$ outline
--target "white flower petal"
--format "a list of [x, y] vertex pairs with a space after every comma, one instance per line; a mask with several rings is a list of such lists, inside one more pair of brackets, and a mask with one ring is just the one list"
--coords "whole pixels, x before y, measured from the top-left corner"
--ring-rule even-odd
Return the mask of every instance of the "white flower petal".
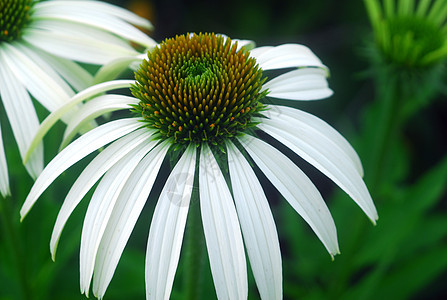
[[109, 122], [90, 131], [85, 134], [72, 143], [55, 157], [46, 167], [37, 179], [27, 197], [20, 211], [22, 220], [29, 211], [38, 198], [53, 181], [63, 172], [72, 165], [92, 152], [118, 138], [137, 129], [143, 125], [134, 118], [128, 118]]
[[201, 150], [199, 173], [199, 188], [202, 220], [212, 275], [218, 299], [246, 299], [248, 292], [247, 274], [245, 256], [239, 222], [231, 195], [222, 173], [211, 151], [207, 145], [203, 143]]
[[268, 144], [256, 138], [246, 135], [239, 140], [260, 169], [290, 204], [302, 217], [311, 227], [322, 242], [331, 255], [339, 253], [336, 230], [335, 224], [329, 211], [319, 192], [307, 176], [289, 159], [283, 154]]
[[303, 68], [301, 69], [294, 70], [278, 76], [267, 82], [262, 86], [262, 91], [269, 89], [268, 96], [276, 98], [295, 100], [317, 100], [329, 97], [334, 93], [332, 91], [328, 86], [326, 70], [317, 68]]
[[29, 53], [36, 53], [38, 57], [42, 58], [46, 62], [50, 65], [53, 70], [55, 71], [70, 84], [73, 89], [77, 91], [83, 90], [91, 85], [93, 81], [93, 76], [86, 70], [78, 64], [70, 60], [65, 59], [57, 56], [51, 55], [46, 52], [34, 47], [31, 49], [27, 44], [23, 43], [23, 50], [29, 56]]
[[95, 75], [93, 81], [95, 85], [99, 83], [108, 81], [117, 78], [119, 74], [128, 68], [132, 68], [134, 63], [140, 64], [145, 57], [135, 56], [131, 56], [127, 57], [122, 57], [115, 59], [104, 65], [97, 71]]
[[268, 202], [261, 185], [251, 167], [247, 161], [235, 146], [231, 143], [227, 143], [229, 169], [234, 198], [241, 227], [250, 263], [261, 298], [262, 299], [282, 299], [282, 268], [280, 248], [277, 232], [273, 217]]
[[113, 275], [124, 248], [139, 216], [142, 210], [156, 178], [161, 164], [170, 145], [167, 141], [159, 145], [146, 155], [133, 172], [124, 187], [117, 200], [102, 238], [98, 251], [95, 264], [95, 272], [93, 280], [93, 292], [96, 297], [102, 298]]
[[283, 44], [283, 45], [272, 47], [273, 46], [268, 46], [256, 48], [250, 51], [250, 55], [256, 58], [258, 65], [264, 70], [297, 67], [318, 67], [326, 69], [326, 68], [312, 51], [305, 46], [297, 44]]
[[48, 11], [50, 10], [57, 13], [57, 12], [61, 13], [65, 11], [71, 11], [75, 9], [82, 12], [85, 11], [97, 11], [109, 15], [117, 17], [131, 24], [144, 28], [149, 29], [153, 28], [152, 24], [147, 20], [137, 15], [126, 9], [105, 2], [95, 1], [48, 1], [46, 2], [40, 2], [35, 4], [34, 8], [40, 10], [44, 9]]
[[104, 232], [117, 199], [125, 184], [131, 174], [141, 160], [152, 148], [156, 146], [157, 141], [152, 141], [145, 143], [139, 145], [110, 168], [101, 180], [96, 189], [89, 204], [84, 221], [81, 239], [80, 258], [80, 280], [81, 292], [88, 296], [90, 284], [93, 274], [97, 251]]
[[3, 43], [2, 48], [3, 57], [15, 76], [40, 103], [50, 111], [55, 110], [69, 100], [69, 99], [74, 93], [70, 87], [59, 77], [56, 72], [49, 72], [50, 67], [45, 67], [43, 70], [40, 64], [46, 64], [39, 61], [39, 64], [19, 50], [11, 44]]
[[5, 155], [1, 130], [1, 125], [0, 128], [0, 192], [3, 197], [10, 195], [9, 181], [7, 163]]
[[[75, 36], [86, 41], [91, 40], [98, 40], [111, 46], [129, 50], [130, 51], [134, 50], [129, 42], [109, 32], [83, 24], [51, 19], [42, 19], [38, 20], [34, 20], [27, 28], [24, 28], [22, 37], [26, 40], [28, 36], [33, 34], [33, 32], [45, 32], [58, 35], [59, 36]], [[106, 57], [110, 55], [108, 49], [97, 49], [97, 51], [102, 51]], [[44, 51], [51, 51], [51, 49], [44, 49]]]
[[78, 23], [98, 28], [115, 34], [121, 37], [148, 47], [156, 44], [153, 40], [135, 27], [128, 23], [122, 20], [116, 16], [104, 13], [100, 10], [88, 10], [88, 3], [86, 7], [78, 7], [67, 5], [61, 6], [57, 8], [47, 7], [45, 5], [36, 7], [33, 13], [33, 19], [50, 19], [63, 21], [69, 23]]
[[[43, 69], [45, 66], [45, 72], [50, 74], [56, 72], [67, 82], [76, 90], [82, 90], [86, 88], [92, 84], [93, 80], [93, 76], [78, 64], [70, 60], [65, 59], [51, 55], [37, 48], [31, 46], [26, 43], [16, 44], [16, 47], [35, 62]], [[66, 85], [66, 83], [64, 82], [61, 84]]]
[[[294, 132], [296, 128], [303, 128], [307, 136], [317, 138], [327, 148], [335, 149], [340, 152], [340, 155], [350, 161], [359, 174], [359, 175], [363, 177], [363, 168], [359, 157], [356, 152], [346, 139], [336, 130], [324, 121], [313, 115], [297, 109], [285, 106], [273, 105], [268, 105], [268, 109], [262, 112], [262, 114], [273, 120], [285, 122], [282, 124], [288, 123], [288, 128], [290, 132]], [[262, 123], [269, 120], [259, 118], [258, 120]]]
[[120, 45], [108, 43], [102, 40], [84, 38], [77, 35], [71, 35], [32, 29], [28, 29], [25, 35], [23, 35], [23, 39], [33, 45], [42, 49], [43, 50], [58, 56], [86, 63], [97, 64], [105, 64], [121, 56], [130, 56], [139, 54], [136, 51], [130, 48], [125, 48]]
[[284, 122], [285, 120], [271, 119], [257, 125], [258, 127], [269, 134], [292, 150], [313, 165], [337, 184], [354, 200], [374, 223], [378, 216], [373, 202], [365, 184], [360, 175], [354, 167], [350, 160], [340, 151], [335, 147], [330, 147], [316, 136], [306, 130], [303, 126], [299, 127], [290, 127], [290, 121]]
[[68, 193], [58, 214], [56, 222], [53, 231], [50, 244], [50, 250], [54, 261], [55, 258], [57, 245], [62, 231], [69, 217], [75, 208], [85, 195], [104, 173], [111, 168], [114, 164], [140, 144], [151, 140], [152, 134], [147, 128], [141, 128], [124, 136], [111, 144], [97, 155], [82, 172], [73, 185]]
[[159, 198], [152, 219], [147, 245], [145, 274], [146, 282], [146, 299], [169, 299], [179, 259], [184, 232], [192, 190], [193, 185], [196, 156], [196, 147], [191, 144], [187, 149], [172, 171], [168, 178]]
[[128, 80], [117, 80], [103, 83], [90, 87], [85, 90], [80, 92], [74, 96], [63, 105], [53, 112], [44, 120], [36, 133], [34, 138], [30, 145], [28, 150], [24, 158], [25, 163], [28, 160], [29, 156], [39, 144], [42, 140], [45, 135], [56, 122], [63, 118], [66, 114], [70, 112], [80, 103], [85, 100], [88, 100], [92, 97], [103, 92], [115, 89], [124, 88], [129, 88], [134, 81]]
[[65, 147], [74, 137], [87, 123], [96, 118], [109, 112], [124, 109], [132, 109], [129, 105], [134, 104], [138, 104], [139, 100], [133, 97], [118, 95], [103, 95], [97, 97], [83, 105], [70, 120], [65, 130], [63, 140], [61, 144], [61, 149]]
[[[23, 158], [28, 147], [36, 131], [39, 126], [39, 122], [30, 97], [25, 88], [18, 82], [10, 69], [9, 69], [1, 52], [0, 53], [0, 95], [16, 141], [22, 158]], [[28, 172], [34, 179], [40, 174], [43, 169], [43, 147], [41, 144], [33, 154], [29, 161], [25, 165]]]

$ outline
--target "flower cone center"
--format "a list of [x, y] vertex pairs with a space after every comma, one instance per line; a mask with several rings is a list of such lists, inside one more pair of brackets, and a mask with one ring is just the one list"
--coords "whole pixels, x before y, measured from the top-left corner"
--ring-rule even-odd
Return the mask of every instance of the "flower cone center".
[[261, 92], [263, 80], [262, 71], [255, 61], [244, 48], [237, 50], [237, 45], [227, 38], [213, 34], [193, 34], [179, 36], [166, 40], [148, 53], [148, 59], [143, 62], [136, 74], [136, 83], [131, 92], [140, 100], [137, 110], [147, 122], [149, 127], [157, 129], [163, 138], [173, 137], [176, 142], [184, 143], [209, 141], [214, 144], [222, 142], [222, 139], [234, 136], [252, 126], [251, 117], [263, 107], [259, 100], [265, 96], [267, 92]]
[[33, 0], [0, 0], [0, 41], [11, 41], [16, 39], [20, 37], [23, 26], [29, 21], [30, 15], [30, 11], [32, 4]]

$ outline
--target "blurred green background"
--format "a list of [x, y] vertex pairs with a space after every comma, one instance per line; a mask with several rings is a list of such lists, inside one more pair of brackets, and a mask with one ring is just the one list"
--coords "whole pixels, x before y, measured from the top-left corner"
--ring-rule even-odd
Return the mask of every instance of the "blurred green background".
[[[426, 104], [421, 106], [399, 130], [387, 146], [383, 165], [376, 166], [372, 158], [375, 131], [380, 126], [379, 89], [368, 55], [373, 38], [363, 2], [356, 0], [328, 1], [281, 1], [253, 0], [181, 1], [177, 0], [157, 1], [109, 1], [130, 9], [152, 21], [156, 29], [148, 34], [158, 41], [185, 32], [210, 32], [223, 33], [233, 38], [255, 40], [258, 46], [297, 43], [310, 47], [330, 69], [329, 85], [335, 92], [330, 99], [292, 104], [295, 107], [314, 114], [326, 121], [343, 134], [353, 145], [362, 159], [368, 184], [368, 175], [372, 168], [378, 168], [379, 180], [369, 187], [379, 213], [378, 226], [373, 226], [353, 201], [334, 184], [311, 166], [294, 156], [294, 161], [309, 175], [327, 201], [337, 226], [341, 253], [333, 262], [324, 247], [307, 225], [277, 193], [265, 178], [261, 178], [276, 221], [282, 250], [285, 299], [447, 299], [447, 155], [447, 102], [444, 88]], [[23, 223], [19, 223], [19, 210], [33, 182], [24, 170], [3, 109], [1, 109], [1, 122], [9, 165], [13, 197], [8, 199], [11, 207], [1, 207], [16, 216], [13, 222], [2, 219], [2, 225], [15, 234], [8, 236], [1, 230], [0, 259], [0, 299], [86, 299], [79, 291], [79, 262], [78, 258], [81, 230], [89, 196], [82, 202], [68, 222], [59, 244], [56, 262], [51, 261], [49, 250], [50, 236], [60, 205], [76, 177], [89, 160], [85, 159], [63, 174], [43, 195]], [[104, 299], [144, 299], [144, 258], [150, 221], [156, 198], [155, 188], [134, 230]], [[59, 123], [45, 139], [46, 163], [56, 154], [64, 127]], [[202, 295], [204, 299], [215, 299], [214, 289], [209, 267], [205, 266]], [[259, 299], [253, 278], [250, 274], [249, 299]], [[181, 284], [175, 281], [172, 299], [181, 299]], [[40, 108], [41, 119], [47, 114]], [[178, 273], [183, 271], [181, 260]]]

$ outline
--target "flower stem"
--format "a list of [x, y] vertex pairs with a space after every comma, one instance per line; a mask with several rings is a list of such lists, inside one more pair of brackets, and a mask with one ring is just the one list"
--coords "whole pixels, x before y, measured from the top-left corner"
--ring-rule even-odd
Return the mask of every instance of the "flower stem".
[[396, 78], [391, 78], [387, 77], [388, 81], [380, 82], [377, 84], [378, 88], [377, 102], [379, 111], [374, 115], [377, 117], [375, 130], [372, 140], [373, 144], [369, 148], [370, 152], [368, 161], [369, 163], [366, 172], [366, 180], [371, 191], [373, 197], [377, 195], [381, 185], [381, 181], [388, 170], [387, 170], [389, 154], [389, 149], [392, 149], [392, 145], [398, 136], [400, 124], [400, 115], [399, 111], [400, 101], [402, 97], [402, 90], [401, 81]]
[[21, 244], [20, 237], [18, 230], [13, 221], [14, 216], [17, 216], [16, 220], [19, 220], [19, 216], [13, 213], [13, 211], [10, 205], [9, 197], [7, 198], [0, 196], [0, 217], [2, 221], [2, 227], [4, 234], [5, 241], [4, 243], [9, 249], [11, 259], [12, 257], [12, 261], [16, 266], [17, 274], [19, 281], [20, 286], [23, 299], [33, 299], [29, 281], [27, 274], [26, 265], [24, 260], [23, 249]]
[[185, 247], [186, 248], [185, 259], [184, 282], [185, 290], [184, 295], [187, 300], [197, 300], [201, 298], [200, 291], [200, 287], [202, 283], [202, 275], [204, 255], [204, 238], [201, 221], [199, 201], [198, 192], [193, 189], [193, 193], [191, 199], [190, 210], [189, 208]]

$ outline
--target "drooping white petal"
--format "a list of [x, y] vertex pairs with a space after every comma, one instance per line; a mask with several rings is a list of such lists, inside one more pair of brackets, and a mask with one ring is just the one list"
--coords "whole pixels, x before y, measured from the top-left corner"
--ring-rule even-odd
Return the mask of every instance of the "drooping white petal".
[[120, 57], [102, 66], [96, 73], [93, 80], [94, 84], [96, 84], [107, 81], [117, 78], [119, 74], [128, 68], [132, 68], [134, 64], [139, 65], [145, 57], [140, 55], [138, 56]]
[[140, 161], [157, 143], [157, 141], [151, 141], [139, 145], [115, 164], [112, 168], [110, 168], [101, 180], [96, 189], [89, 204], [84, 221], [81, 239], [80, 258], [80, 284], [82, 293], [89, 294], [89, 288], [93, 274], [96, 256], [99, 245], [117, 199], [129, 177]]
[[245, 256], [239, 222], [231, 195], [222, 173], [211, 151], [207, 145], [203, 144], [201, 148], [199, 175], [199, 182], [200, 204], [202, 220], [212, 275], [218, 299], [246, 299], [248, 292], [247, 274]]
[[57, 245], [62, 231], [70, 215], [81, 200], [94, 184], [98, 181], [100, 177], [118, 161], [139, 145], [144, 142], [150, 141], [152, 134], [147, 128], [141, 128], [119, 139], [111, 144], [97, 155], [82, 172], [73, 185], [68, 193], [58, 214], [56, 222], [53, 231], [50, 243], [50, 250], [54, 261]]
[[326, 69], [326, 68], [312, 51], [305, 46], [297, 44], [284, 44], [279, 46], [268, 46], [256, 48], [250, 51], [250, 55], [255, 58], [260, 67], [264, 70], [297, 67], [318, 67]]
[[[70, 22], [54, 19], [34, 19], [32, 23], [26, 28], [24, 28], [22, 37], [26, 41], [30, 35], [32, 36], [33, 32], [45, 32], [56, 35], [69, 37], [73, 35], [87, 42], [91, 40], [98, 40], [108, 45], [112, 46], [112, 48], [116, 47], [130, 51], [134, 50], [129, 42], [109, 32], [83, 24]], [[107, 57], [113, 54], [109, 50], [105, 48], [103, 49], [98, 49], [95, 51], [102, 51], [103, 55]], [[51, 53], [51, 48], [42, 50]], [[68, 53], [61, 56], [65, 58]], [[90, 57], [85, 59], [91, 59]]]
[[68, 5], [61, 6], [57, 8], [45, 6], [38, 6], [33, 13], [33, 19], [51, 19], [83, 24], [98, 28], [115, 34], [121, 37], [148, 47], [155, 45], [154, 41], [135, 27], [128, 23], [113, 15], [103, 13], [101, 10], [88, 10], [88, 3], [86, 8], [81, 6], [77, 7]]
[[258, 127], [269, 134], [292, 150], [313, 165], [337, 184], [354, 200], [374, 223], [378, 216], [373, 202], [365, 184], [360, 175], [346, 155], [335, 147], [331, 147], [326, 144], [317, 136], [306, 130], [305, 126], [291, 127], [290, 119], [271, 119], [263, 122]]
[[[23, 158], [30, 143], [39, 126], [39, 121], [30, 97], [23, 85], [19, 83], [7, 65], [4, 57], [0, 50], [0, 95], [16, 141], [22, 158]], [[43, 168], [43, 146], [40, 145], [33, 154], [30, 159], [25, 165], [28, 172], [35, 179], [41, 172]]]
[[331, 255], [339, 253], [336, 230], [335, 224], [327, 207], [319, 192], [309, 178], [288, 158], [283, 154], [268, 144], [256, 138], [246, 135], [239, 140], [260, 169], [290, 204], [303, 218], [311, 227]]
[[102, 298], [113, 275], [124, 248], [139, 216], [142, 210], [156, 178], [161, 164], [170, 145], [167, 140], [156, 147], [150, 152], [146, 156], [138, 165], [126, 183], [117, 200], [102, 238], [98, 251], [95, 263], [95, 269], [93, 281], [93, 292], [96, 297]]
[[191, 145], [187, 149], [172, 171], [168, 178], [159, 198], [152, 219], [147, 245], [145, 275], [146, 287], [146, 299], [169, 299], [179, 258], [193, 185], [196, 156], [196, 147]]
[[[291, 107], [275, 105], [268, 105], [268, 109], [262, 112], [262, 114], [271, 119], [277, 121], [283, 121], [289, 124], [288, 128], [290, 128], [291, 132], [295, 130], [295, 128], [301, 128], [308, 136], [312, 136], [320, 140], [322, 144], [324, 144], [326, 148], [337, 149], [340, 153], [339, 155], [350, 161], [359, 174], [363, 177], [363, 168], [359, 157], [356, 152], [346, 139], [336, 130], [327, 123], [314, 115], [308, 113]], [[257, 119], [262, 123], [269, 120], [261, 119]]]
[[235, 146], [231, 143], [227, 143], [228, 155], [228, 162], [231, 181], [234, 198], [245, 243], [251, 266], [260, 295], [262, 299], [282, 299], [282, 268], [280, 248], [277, 232], [273, 217], [268, 202], [261, 185], [251, 167], [247, 161]]
[[62, 106], [57, 109], [50, 114], [42, 123], [35, 135], [24, 158], [25, 163], [28, 160], [29, 156], [39, 144], [42, 140], [44, 136], [57, 121], [64, 117], [64, 115], [71, 111], [77, 105], [83, 101], [103, 92], [115, 89], [130, 87], [133, 81], [129, 80], [117, 80], [103, 83], [88, 88], [80, 92], [74, 96]]
[[78, 64], [70, 60], [64, 59], [60, 57], [54, 56], [34, 47], [31, 50], [30, 46], [23, 42], [23, 46], [22, 50], [26, 55], [31, 56], [34, 52], [36, 56], [41, 58], [50, 65], [53, 70], [55, 71], [62, 77], [77, 91], [83, 90], [93, 84], [93, 76], [86, 70]]
[[0, 192], [3, 197], [10, 195], [9, 181], [7, 163], [5, 155], [5, 151], [4, 149], [2, 136], [1, 129], [1, 125], [0, 127]]
[[103, 95], [97, 97], [83, 105], [71, 119], [66, 128], [64, 133], [63, 140], [61, 144], [61, 148], [65, 147], [79, 131], [83, 126], [92, 120], [106, 113], [122, 109], [128, 109], [132, 108], [128, 105], [134, 104], [138, 104], [138, 100], [136, 98], [127, 96], [119, 95]]
[[57, 13], [61, 13], [74, 10], [81, 11], [81, 12], [88, 11], [95, 11], [103, 13], [109, 15], [117, 17], [131, 24], [144, 28], [148, 29], [152, 29], [152, 24], [147, 20], [137, 15], [126, 9], [105, 2], [95, 1], [50, 1], [46, 2], [40, 2], [35, 4], [34, 8], [40, 11], [43, 9]]
[[66, 34], [42, 31], [43, 30], [28, 29], [25, 36], [25, 34], [23, 35], [23, 39], [33, 45], [55, 55], [69, 59], [72, 59], [81, 62], [96, 64], [105, 64], [121, 56], [130, 56], [139, 54], [136, 51], [130, 48], [125, 48], [120, 45], [108, 43], [101, 40], [84, 38], [77, 35], [70, 35]]
[[317, 100], [329, 97], [334, 93], [328, 86], [328, 83], [326, 79], [327, 74], [326, 70], [317, 68], [303, 68], [301, 69], [294, 70], [278, 76], [267, 82], [262, 86], [262, 91], [269, 89], [268, 96], [276, 98], [295, 100]]
[[53, 71], [48, 70], [52, 68], [46, 67], [43, 69], [33, 60], [11, 44], [3, 43], [2, 48], [2, 53], [5, 61], [16, 77], [39, 102], [50, 111], [53, 111], [68, 101], [68, 100], [74, 93], [70, 87]]
[[85, 134], [72, 143], [55, 157], [46, 167], [37, 179], [27, 197], [20, 211], [21, 217], [23, 219], [38, 198], [53, 181], [63, 172], [72, 165], [97, 149], [137, 129], [143, 125], [134, 118], [128, 118], [109, 122], [90, 131]]

